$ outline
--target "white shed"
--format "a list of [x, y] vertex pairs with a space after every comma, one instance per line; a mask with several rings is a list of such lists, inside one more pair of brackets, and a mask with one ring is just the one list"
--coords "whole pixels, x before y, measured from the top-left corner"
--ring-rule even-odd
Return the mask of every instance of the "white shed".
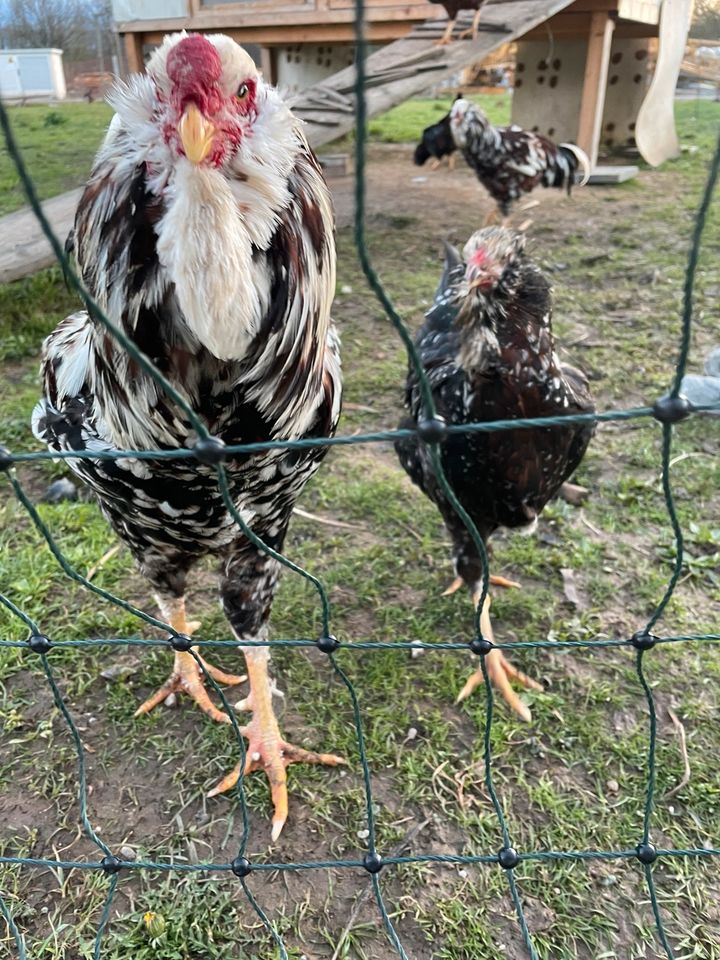
[[64, 99], [66, 95], [66, 88], [62, 62], [62, 50], [51, 48], [46, 49], [20, 49], [0, 50], [0, 97], [7, 99], [44, 98]]

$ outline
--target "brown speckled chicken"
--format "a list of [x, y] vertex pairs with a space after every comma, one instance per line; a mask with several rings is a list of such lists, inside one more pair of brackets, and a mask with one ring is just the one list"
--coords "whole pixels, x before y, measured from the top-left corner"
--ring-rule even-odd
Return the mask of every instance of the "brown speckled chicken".
[[[496, 226], [477, 231], [466, 244], [462, 256], [448, 244], [444, 273], [433, 304], [415, 341], [428, 379], [438, 414], [449, 424], [582, 413], [594, 410], [585, 375], [558, 360], [551, 328], [551, 288], [544, 274], [524, 255], [525, 236]], [[500, 527], [533, 529], [541, 510], [580, 463], [594, 430], [589, 423], [561, 426], [449, 435], [440, 448], [441, 462], [453, 491], [476, 525], [484, 543]], [[437, 482], [427, 447], [412, 439], [395, 443], [400, 462], [414, 483], [438, 506], [452, 540], [454, 565], [458, 579], [448, 592], [465, 583], [477, 606], [483, 579], [481, 558], [473, 540]], [[511, 678], [532, 689], [540, 686], [511, 665], [500, 650], [492, 650], [486, 659], [489, 676], [508, 702], [527, 721], [531, 712], [510, 687]], [[407, 382], [406, 405], [411, 415], [400, 426], [412, 427], [424, 417], [417, 374], [411, 364]], [[480, 614], [483, 637], [493, 640], [488, 601]], [[458, 699], [468, 696], [483, 678], [480, 668], [468, 680]]]

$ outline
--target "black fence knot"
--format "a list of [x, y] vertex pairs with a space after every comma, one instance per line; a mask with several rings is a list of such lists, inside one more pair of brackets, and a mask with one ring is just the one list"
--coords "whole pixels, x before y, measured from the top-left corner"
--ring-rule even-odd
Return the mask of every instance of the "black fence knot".
[[631, 638], [631, 642], [634, 647], [639, 650], [648, 650], [653, 648], [657, 642], [657, 638], [646, 630], [642, 630], [635, 633]]
[[337, 650], [340, 644], [337, 638], [331, 634], [320, 636], [316, 642], [318, 648], [322, 653], [331, 654]]
[[52, 645], [50, 640], [47, 636], [40, 634], [33, 634], [28, 641], [28, 646], [32, 652], [43, 655], [47, 653], [50, 649]]
[[447, 425], [444, 417], [436, 416], [419, 421], [417, 425], [417, 433], [424, 442], [429, 443], [441, 443], [446, 439], [448, 431]]
[[382, 857], [376, 852], [366, 853], [363, 859], [363, 865], [366, 871], [372, 875], [380, 872], [384, 865]]
[[9, 470], [13, 463], [12, 453], [5, 447], [0, 444], [0, 471], [4, 471]]
[[179, 633], [170, 637], [169, 640], [171, 647], [178, 652], [188, 652], [192, 646], [192, 641], [189, 635]]
[[650, 865], [657, 859], [658, 855], [656, 847], [651, 842], [641, 842], [636, 848], [636, 854], [640, 862], [645, 865]]
[[512, 846], [501, 848], [498, 854], [498, 861], [501, 867], [508, 870], [517, 867], [520, 862], [520, 858], [517, 852]]
[[215, 466], [223, 462], [226, 457], [226, 445], [220, 438], [212, 436], [202, 438], [198, 439], [192, 448], [196, 459], [201, 463], [206, 465]]
[[685, 397], [681, 395], [675, 397], [669, 396], [661, 397], [653, 403], [652, 409], [654, 418], [664, 424], [668, 423], [672, 424], [688, 418], [693, 411], [693, 407], [690, 401]]
[[486, 656], [489, 652], [495, 648], [494, 643], [488, 639], [482, 636], [476, 636], [469, 643], [470, 650], [475, 654], [479, 656]]
[[104, 857], [100, 862], [101, 867], [104, 873], [111, 875], [118, 873], [122, 868], [122, 863], [116, 856], [109, 854]]
[[231, 863], [231, 869], [234, 875], [240, 878], [243, 878], [249, 875], [253, 868], [248, 858], [241, 856], [237, 856]]

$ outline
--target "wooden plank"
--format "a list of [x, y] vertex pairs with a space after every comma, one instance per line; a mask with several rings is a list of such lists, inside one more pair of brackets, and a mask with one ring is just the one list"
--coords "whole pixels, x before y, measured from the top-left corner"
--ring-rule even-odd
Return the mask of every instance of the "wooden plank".
[[161, 31], [165, 34], [175, 32], [184, 29], [188, 29], [191, 22], [190, 16], [183, 18], [154, 19], [125, 21], [114, 23], [115, 30], [121, 35]]
[[620, 0], [618, 11], [620, 19], [658, 25], [660, 17], [660, 4], [654, 0]]
[[128, 70], [132, 73], [141, 72], [143, 69], [142, 45], [143, 41], [142, 35], [131, 33], [126, 33], [123, 38]]
[[[241, 44], [280, 45], [303, 43], [353, 43], [355, 34], [353, 24], [349, 22], [323, 25], [283, 25], [281, 29], [277, 24], [260, 27], [250, 26], [243, 28], [226, 28], [221, 31]], [[399, 21], [394, 23], [368, 24], [366, 35], [369, 42], [392, 42], [407, 36], [407, 24]], [[144, 34], [145, 42], [155, 44], [160, 43], [165, 35], [162, 31]], [[204, 31], [210, 33], [216, 31]]]
[[[571, 17], [562, 17], [557, 24], [554, 18], [541, 26], [530, 31], [523, 39], [530, 40], [548, 40], [548, 27], [552, 32], [552, 36], [564, 39], [586, 39], [590, 28], [590, 18], [587, 14], [584, 18], [574, 15]], [[619, 20], [615, 22], [614, 37], [621, 39], [635, 39], [655, 37], [658, 32], [657, 25]]]
[[592, 14], [589, 35], [578, 130], [577, 143], [588, 154], [592, 168], [597, 161], [612, 39], [614, 22], [605, 11]]
[[275, 53], [271, 47], [263, 45], [260, 52], [261, 59], [260, 68], [265, 79], [269, 82], [275, 84], [276, 80]]
[[661, 13], [659, 46], [655, 71], [649, 90], [637, 116], [635, 135], [638, 148], [646, 161], [654, 166], [680, 154], [680, 144], [675, 130], [674, 111], [674, 93], [684, 53], [692, 12], [692, 0], [665, 0]]
[[[5, 283], [27, 276], [56, 263], [54, 254], [40, 227], [34, 214], [28, 206], [2, 218], [2, 229], [0, 233], [3, 239], [0, 249], [0, 283]], [[76, 208], [84, 188], [78, 188], [46, 201], [41, 204], [53, 230], [63, 243], [73, 222]]]
[[[190, 21], [138, 21], [121, 25], [130, 32], [131, 28], [144, 33], [162, 36], [183, 29], [207, 32], [222, 32], [229, 35], [238, 30], [246, 31], [264, 27], [274, 27], [274, 42], [280, 44], [286, 41], [284, 30], [288, 27], [303, 26], [320, 28], [324, 26], [340, 24], [354, 24], [354, 9], [346, 9], [321, 11], [293, 8], [284, 11], [265, 9], [245, 18], [239, 18], [232, 22], [221, 23], [209, 22], [203, 16]], [[376, 11], [367, 21], [367, 25], [397, 23], [403, 25], [407, 34], [411, 24], [425, 21], [433, 8], [426, 4], [421, 7], [414, 7], [412, 16], [408, 14], [408, 8], [391, 8]]]

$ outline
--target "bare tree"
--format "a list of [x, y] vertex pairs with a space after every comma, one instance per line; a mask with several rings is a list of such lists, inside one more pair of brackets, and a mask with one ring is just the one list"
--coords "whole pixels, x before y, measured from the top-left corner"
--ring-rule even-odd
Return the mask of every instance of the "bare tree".
[[90, 0], [6, 0], [0, 15], [0, 40], [5, 47], [56, 47], [64, 50], [66, 60], [103, 59], [113, 50], [111, 0], [94, 1]]
[[696, 0], [693, 15], [693, 20], [690, 32], [690, 36], [694, 38], [720, 40], [720, 0]]

